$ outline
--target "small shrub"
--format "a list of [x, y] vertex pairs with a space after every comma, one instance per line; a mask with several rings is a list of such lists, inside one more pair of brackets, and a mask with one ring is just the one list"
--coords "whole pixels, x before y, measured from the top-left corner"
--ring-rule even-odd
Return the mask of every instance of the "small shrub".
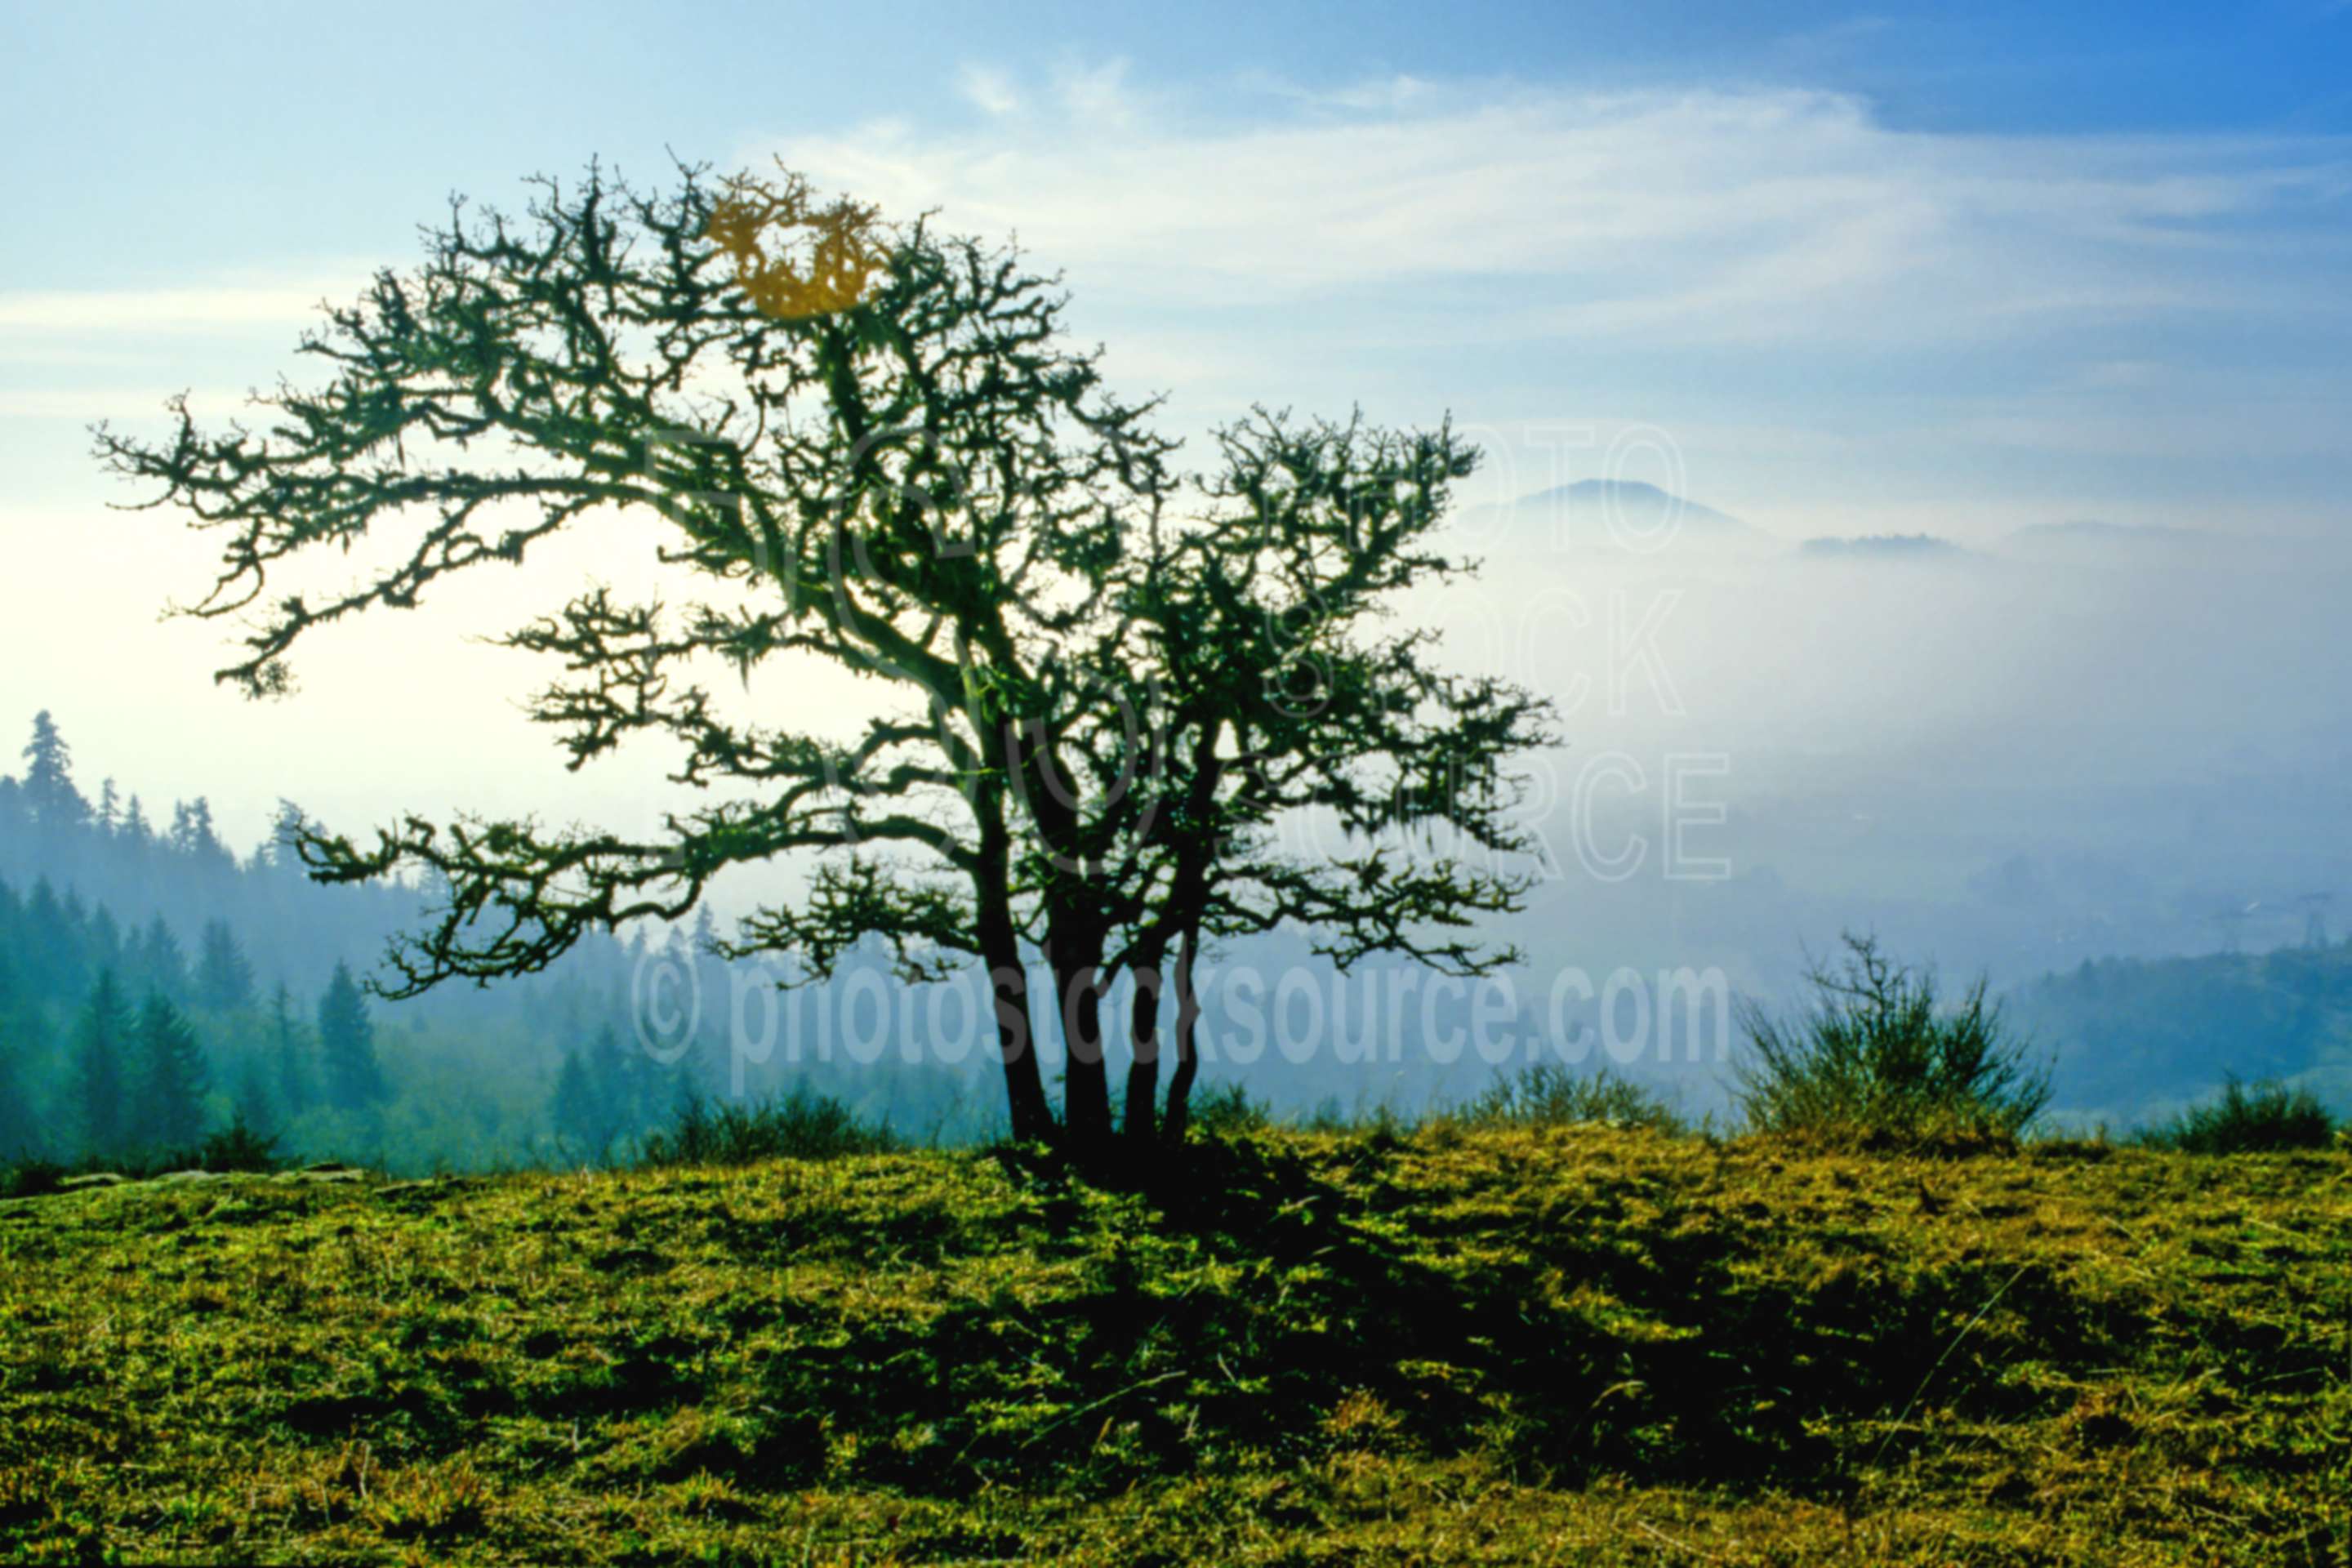
[[258, 1133], [239, 1115], [225, 1129], [207, 1137], [192, 1163], [207, 1172], [272, 1173], [284, 1163], [278, 1152], [278, 1138]]
[[1685, 1121], [1657, 1094], [1604, 1067], [1581, 1076], [1557, 1063], [1538, 1063], [1498, 1080], [1464, 1110], [1463, 1119], [1475, 1124], [1549, 1125], [1586, 1122], [1646, 1128], [1671, 1134], [1685, 1131]]
[[778, 1158], [819, 1159], [898, 1151], [902, 1143], [887, 1128], [865, 1121], [839, 1099], [797, 1088], [787, 1098], [749, 1105], [712, 1104], [695, 1095], [685, 1100], [670, 1125], [646, 1136], [639, 1162], [646, 1166], [748, 1164]]
[[2231, 1075], [2219, 1096], [2149, 1130], [2142, 1138], [2148, 1144], [2191, 1153], [2218, 1154], [2328, 1148], [2337, 1130], [2334, 1117], [2308, 1089], [2266, 1081], [2248, 1087]]
[[0, 1198], [12, 1199], [47, 1195], [58, 1190], [64, 1179], [71, 1173], [68, 1168], [46, 1160], [37, 1158], [19, 1162], [0, 1173]]
[[1738, 1068], [1739, 1100], [1750, 1131], [1837, 1146], [1923, 1149], [2011, 1144], [2050, 1100], [2049, 1074], [2027, 1062], [2025, 1044], [2008, 1030], [1980, 976], [1952, 1008], [1940, 1005], [1934, 974], [1897, 963], [1881, 951], [1874, 938], [1848, 935], [1840, 964], [1815, 963], [1807, 972], [1814, 1000], [1797, 1016], [1785, 1020], [1749, 1002], [1739, 1010], [1753, 1057]]
[[0, 1198], [41, 1196], [59, 1190], [68, 1180], [106, 1174], [126, 1181], [140, 1181], [186, 1170], [261, 1173], [280, 1170], [285, 1163], [277, 1151], [277, 1139], [259, 1135], [239, 1118], [194, 1149], [150, 1146], [107, 1159], [89, 1154], [66, 1164], [37, 1158], [22, 1161], [0, 1170]]
[[1194, 1127], [1213, 1137], [1265, 1130], [1273, 1123], [1269, 1103], [1252, 1097], [1244, 1084], [1236, 1081], [1213, 1086], [1192, 1096], [1190, 1106], [1190, 1120]]

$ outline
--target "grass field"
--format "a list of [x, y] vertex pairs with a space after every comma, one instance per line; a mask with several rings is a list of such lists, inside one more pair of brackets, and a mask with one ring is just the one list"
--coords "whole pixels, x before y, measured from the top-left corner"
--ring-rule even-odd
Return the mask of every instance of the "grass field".
[[388, 1183], [344, 1170], [103, 1184], [0, 1205], [0, 1552], [36, 1560], [982, 1562], [1038, 1557], [1099, 1563], [2352, 1563], [2352, 1157], [2329, 1152], [2221, 1159], [2083, 1146], [1946, 1162], [1844, 1158], [1591, 1126], [1468, 1131], [1439, 1126], [1412, 1134], [1273, 1132], [1206, 1144], [1160, 1199], [1099, 1194], [1013, 1156], [939, 1152], [699, 1170]]

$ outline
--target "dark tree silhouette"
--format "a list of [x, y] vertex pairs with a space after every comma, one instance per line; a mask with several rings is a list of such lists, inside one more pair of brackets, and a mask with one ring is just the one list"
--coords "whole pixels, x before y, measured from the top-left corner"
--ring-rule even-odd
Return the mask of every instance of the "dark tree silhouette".
[[[1150, 1133], [1157, 1089], [1159, 1013], [1172, 988], [1176, 1065], [1167, 1093], [1164, 1135], [1181, 1141], [1197, 1067], [1193, 968], [1204, 943], [1296, 924], [1310, 930], [1313, 949], [1344, 970], [1373, 953], [1401, 953], [1458, 976], [1480, 975], [1517, 959], [1517, 949], [1480, 940], [1473, 922], [1518, 908], [1533, 872], [1514, 870], [1536, 847], [1512, 816], [1522, 788], [1506, 768], [1516, 754], [1551, 740], [1549, 703], [1508, 681], [1450, 676], [1430, 666], [1428, 634], [1370, 635], [1400, 592], [1467, 571], [1433, 544], [1450, 484], [1472, 471], [1476, 455], [1448, 429], [1408, 435], [1260, 413], [1219, 433], [1223, 469], [1210, 486], [1213, 506], [1147, 579], [1136, 601], [1154, 637], [1162, 687], [1166, 761], [1148, 789], [1150, 864], [1115, 910], [1137, 978], [1124, 1121], [1131, 1136]], [[1286, 851], [1276, 829], [1314, 814], [1328, 820], [1340, 847]], [[1413, 837], [1443, 838], [1444, 853], [1414, 856]]]
[[[100, 457], [223, 537], [220, 574], [193, 614], [253, 616], [242, 656], [219, 676], [257, 696], [289, 691], [296, 643], [362, 611], [409, 607], [454, 572], [521, 560], [591, 511], [652, 518], [646, 591], [633, 599], [600, 584], [503, 640], [562, 665], [531, 714], [557, 730], [575, 768], [644, 733], [676, 746], [677, 783], [711, 793], [646, 839], [516, 821], [404, 819], [367, 843], [305, 826], [298, 844], [316, 876], [348, 882], [415, 868], [446, 896], [439, 918], [390, 954], [388, 994], [541, 970], [590, 932], [646, 918], [681, 921], [724, 868], [802, 851], [815, 858], [803, 895], [747, 917], [719, 952], [782, 954], [810, 981], [875, 942], [915, 982], [978, 959], [989, 976], [1013, 1133], [1101, 1153], [1114, 1138], [1102, 998], [1129, 967], [1152, 1000], [1129, 1022], [1152, 1069], [1129, 1075], [1128, 1131], [1152, 1138], [1159, 965], [1177, 951], [1181, 983], [1202, 942], [1299, 921], [1322, 928], [1336, 959], [1391, 949], [1475, 969], [1502, 956], [1415, 931], [1516, 907], [1522, 883], [1462, 858], [1411, 866], [1393, 842], [1322, 858], [1275, 852], [1277, 819], [1307, 810], [1360, 835], [1449, 826], [1480, 852], [1512, 852], [1503, 761], [1542, 737], [1540, 705], [1499, 684], [1450, 682], [1423, 665], [1424, 637], [1371, 638], [1366, 625], [1409, 582], [1449, 568], [1426, 544], [1473, 453], [1450, 433], [1400, 437], [1264, 418], [1226, 435], [1223, 472], [1186, 494], [1144, 405], [1117, 398], [1062, 331], [1062, 294], [1011, 252], [811, 197], [804, 183], [682, 175], [669, 193], [645, 196], [595, 171], [573, 187], [545, 180], [521, 217], [456, 206], [415, 274], [386, 273], [303, 345], [333, 371], [326, 387], [272, 394], [269, 431], [201, 432], [180, 402], [174, 436], [154, 446], [99, 428]], [[739, 718], [705, 677], [814, 658], [869, 679], [877, 703], [851, 740]], [[389, 567], [324, 595], [286, 583], [297, 557], [335, 556], [361, 538], [401, 541]], [[1054, 1020], [1068, 1050], [1061, 1125], [1046, 1099], [1032, 1032]], [[1024, 943], [1046, 960], [1055, 994], [1027, 995]]]

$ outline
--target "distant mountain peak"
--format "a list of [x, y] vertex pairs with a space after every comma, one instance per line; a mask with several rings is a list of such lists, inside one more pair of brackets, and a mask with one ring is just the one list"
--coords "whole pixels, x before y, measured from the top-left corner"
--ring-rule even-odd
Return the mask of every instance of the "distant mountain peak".
[[1638, 496], [1675, 499], [1670, 492], [1646, 481], [1596, 479], [1590, 479], [1570, 483], [1542, 494], [1564, 493], [1573, 497], [1601, 496], [1614, 494], [1621, 496]]
[[1500, 505], [1473, 509], [1470, 521], [1491, 527], [1498, 523], [1520, 540], [1531, 542], [1549, 531], [1574, 548], [1621, 548], [1642, 553], [1693, 540], [1712, 543], [1763, 542], [1763, 535], [1744, 521], [1645, 481], [1590, 478], [1535, 492]]

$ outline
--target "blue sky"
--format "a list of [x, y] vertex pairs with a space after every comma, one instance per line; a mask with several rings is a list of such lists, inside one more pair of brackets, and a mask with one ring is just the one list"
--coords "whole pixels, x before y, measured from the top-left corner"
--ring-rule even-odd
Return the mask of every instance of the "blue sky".
[[[121, 657], [81, 678], [18, 661], [0, 676], [0, 718], [45, 703], [86, 714], [81, 733], [157, 777], [172, 754], [249, 721], [204, 700], [210, 629], [153, 626], [153, 610], [204, 581], [205, 555], [155, 519], [115, 520], [83, 431], [100, 416], [135, 424], [184, 387], [207, 416], [233, 415], [245, 388], [304, 368], [289, 352], [321, 295], [353, 292], [373, 266], [406, 264], [451, 192], [513, 205], [526, 174], [574, 172], [595, 155], [638, 179], [659, 178], [671, 153], [729, 167], [780, 157], [827, 185], [983, 233], [1014, 232], [1074, 289], [1074, 322], [1133, 388], [1168, 391], [1173, 428], [1193, 436], [1256, 401], [1410, 423], [1453, 413], [1494, 455], [1480, 500], [1607, 473], [1661, 479], [1783, 537], [1927, 530], [1982, 546], [2032, 523], [2091, 517], [2258, 536], [2343, 534], [2352, 476], [2352, 5], [2300, 0], [2215, 6], [1702, 5], [1014, 6], [587, 5], [552, 10], [478, 1], [460, 6], [11, 5], [0, 10], [0, 173], [9, 212], [0, 297], [0, 624], [61, 647], [100, 632]], [[370, 763], [385, 799], [447, 794], [429, 758]], [[513, 715], [492, 703], [448, 743], [504, 747]], [[236, 731], [248, 752], [299, 753], [310, 731]]]
[[720, 159], [747, 141], [893, 117], [943, 129], [969, 121], [971, 105], [952, 89], [967, 65], [1013, 72], [1127, 60], [1136, 82], [1181, 97], [1192, 116], [1264, 114], [1253, 78], [1328, 93], [1397, 77], [1582, 89], [1799, 88], [1858, 95], [1890, 131], [1948, 134], [2342, 134], [2352, 131], [2352, 8], [2336, 0], [2252, 0], [2241, 5], [1990, 4], [1925, 8], [1777, 4], [1322, 5], [1269, 7], [1210, 1], [1177, 7], [1022, 6], [576, 5], [560, 21], [540, 6], [490, 4], [336, 8], [307, 5], [11, 5], [0, 18], [0, 118], [9, 132], [0, 160], [14, 202], [5, 272], [19, 286], [148, 278], [163, 234], [192, 266], [244, 266], [261, 254], [383, 247], [451, 185], [489, 190], [528, 169], [572, 167], [591, 150], [642, 165], [667, 147]]
[[[414, 231], [452, 191], [511, 202], [522, 174], [574, 170], [592, 154], [656, 175], [670, 152], [728, 165], [773, 152], [886, 201], [926, 201], [971, 227], [1015, 227], [1078, 291], [1081, 319], [1194, 430], [1251, 401], [1366, 405], [1398, 419], [1452, 408], [1514, 456], [1496, 485], [1551, 478], [1544, 428], [1667, 430], [1699, 498], [1792, 533], [1921, 526], [1967, 536], [2077, 513], [2297, 531], [2330, 525], [2347, 465], [2333, 449], [2347, 408], [2352, 7], [2325, 0], [2260, 0], [2243, 6], [1990, 5], [1861, 10], [1819, 5], [1097, 7], [575, 6], [562, 20], [526, 6], [16, 5], [0, 24], [0, 165], [12, 211], [0, 281], [0, 500], [68, 510], [102, 496], [69, 430], [180, 385], [233, 393], [278, 372], [308, 301], [414, 249]], [[1181, 182], [1162, 208], [1101, 195], [1150, 193], [1171, 171]]]

